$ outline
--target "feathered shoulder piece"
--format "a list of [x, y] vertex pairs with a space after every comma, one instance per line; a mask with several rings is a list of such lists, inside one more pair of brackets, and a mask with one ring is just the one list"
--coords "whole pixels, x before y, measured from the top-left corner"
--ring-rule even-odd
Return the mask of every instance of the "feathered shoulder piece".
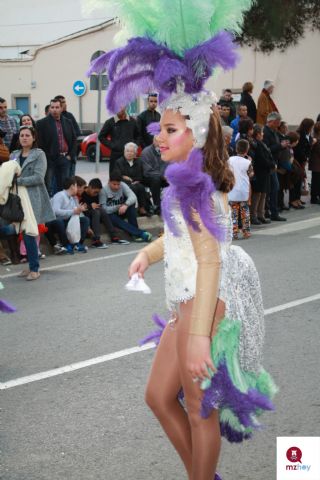
[[199, 215], [201, 220], [210, 233], [219, 240], [224, 240], [226, 236], [225, 228], [217, 221], [214, 210], [214, 206], [212, 196], [216, 190], [211, 176], [203, 171], [204, 158], [202, 149], [194, 148], [186, 161], [173, 163], [167, 166], [165, 174], [170, 186], [164, 189], [162, 203], [162, 215], [169, 229], [175, 236], [179, 236], [180, 232], [175, 220], [174, 207], [178, 205], [182, 213], [185, 220], [195, 231], [199, 231], [198, 223], [194, 219], [192, 214], [195, 210]]
[[106, 99], [106, 104], [109, 111], [115, 113], [143, 93], [158, 91], [160, 103], [176, 91], [177, 81], [184, 82], [186, 94], [195, 94], [201, 91], [206, 81], [211, 75], [214, 68], [219, 66], [225, 69], [233, 68], [236, 64], [238, 56], [233, 41], [233, 34], [240, 31], [244, 12], [252, 6], [252, 0], [194, 0], [148, 0], [147, 4], [140, 0], [84, 0], [88, 5], [96, 3], [108, 7], [108, 12], [114, 12], [119, 19], [122, 27], [117, 39], [127, 44], [103, 55], [93, 62], [88, 73], [97, 73], [106, 70], [110, 81]]

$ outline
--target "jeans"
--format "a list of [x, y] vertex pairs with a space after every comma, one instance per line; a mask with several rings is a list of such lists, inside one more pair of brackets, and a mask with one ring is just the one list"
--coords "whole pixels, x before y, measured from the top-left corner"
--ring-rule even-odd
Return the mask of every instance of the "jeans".
[[93, 209], [86, 212], [86, 216], [90, 219], [93, 232], [94, 232], [95, 240], [99, 240], [101, 235], [101, 221], [106, 228], [107, 232], [111, 237], [115, 237], [116, 235], [111, 219], [109, 215], [104, 208], [99, 208], [97, 209]]
[[68, 177], [72, 177], [75, 176], [76, 165], [76, 161], [69, 161], [69, 173]]
[[16, 235], [16, 231], [14, 226], [11, 224], [7, 224], [9, 225], [0, 225], [0, 238], [3, 237], [14, 235]]
[[[47, 223], [48, 231], [46, 235], [52, 247], [56, 244], [55, 234], [57, 234], [60, 242], [64, 247], [70, 243], [67, 237], [66, 233], [66, 229], [69, 219], [63, 219], [59, 218]], [[81, 234], [80, 243], [82, 244], [85, 240], [86, 236], [90, 223], [89, 219], [84, 216], [80, 216], [80, 224]]]
[[[123, 230], [136, 237], [143, 237], [144, 231], [138, 228], [136, 213], [134, 205], [129, 206], [125, 214], [121, 216], [115, 213], [109, 215], [111, 219], [113, 225]], [[123, 219], [127, 218], [128, 222]]]
[[62, 191], [64, 182], [70, 175], [70, 166], [71, 160], [69, 160], [64, 156], [60, 156], [56, 163], [54, 167], [54, 171], [57, 187], [57, 191]]
[[279, 215], [278, 204], [278, 200], [279, 182], [277, 172], [273, 172], [270, 176], [270, 207], [271, 217], [276, 217]]
[[29, 266], [30, 271], [33, 272], [38, 272], [39, 268], [39, 260], [38, 247], [36, 239], [38, 237], [28, 235], [24, 233], [23, 234], [23, 239], [25, 244]]

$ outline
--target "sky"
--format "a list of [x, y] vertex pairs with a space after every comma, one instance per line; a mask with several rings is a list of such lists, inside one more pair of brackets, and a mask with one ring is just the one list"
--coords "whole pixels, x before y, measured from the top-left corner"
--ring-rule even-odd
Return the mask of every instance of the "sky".
[[0, 0], [0, 47], [15, 45], [39, 45], [103, 22], [113, 17], [106, 7], [92, 9], [91, 13], [83, 11], [83, 2], [88, 0]]

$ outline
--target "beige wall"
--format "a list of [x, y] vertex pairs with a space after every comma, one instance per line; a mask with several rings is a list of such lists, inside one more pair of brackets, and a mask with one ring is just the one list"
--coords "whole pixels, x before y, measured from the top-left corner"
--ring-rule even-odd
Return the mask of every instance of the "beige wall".
[[[80, 79], [86, 82], [88, 89], [86, 94], [82, 97], [83, 107], [83, 121], [87, 124], [95, 123], [97, 115], [97, 92], [89, 91], [89, 81], [85, 75], [92, 53], [99, 49], [108, 50], [113, 48], [112, 38], [117, 30], [117, 26], [113, 25], [104, 29], [66, 40], [61, 43], [39, 49], [33, 61], [23, 62], [0, 62], [1, 88], [0, 96], [6, 98], [10, 104], [12, 94], [22, 94], [31, 95], [31, 113], [37, 119], [42, 117], [45, 106], [54, 95], [61, 94], [66, 96], [69, 110], [78, 118], [79, 113], [78, 104], [78, 98], [72, 93], [72, 85], [74, 81]], [[298, 124], [303, 116], [316, 117], [320, 111], [320, 103], [318, 99], [318, 81], [320, 77], [320, 58], [317, 52], [320, 40], [320, 33], [309, 33], [296, 47], [288, 49], [284, 54], [277, 52], [267, 56], [247, 48], [241, 50], [242, 61], [234, 71], [221, 74], [209, 80], [207, 87], [214, 89], [219, 96], [224, 87], [235, 88], [240, 88], [245, 81], [252, 81], [255, 85], [254, 97], [257, 98], [265, 79], [271, 79], [275, 81], [274, 99], [285, 119], [291, 124]], [[102, 122], [109, 115], [105, 110], [103, 97], [102, 102]], [[36, 87], [31, 89], [31, 81], [36, 82]]]

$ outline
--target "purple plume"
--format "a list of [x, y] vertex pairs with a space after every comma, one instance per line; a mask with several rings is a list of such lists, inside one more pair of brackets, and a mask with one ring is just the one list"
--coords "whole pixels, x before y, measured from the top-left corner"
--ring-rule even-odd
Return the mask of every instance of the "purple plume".
[[237, 389], [230, 378], [226, 364], [221, 362], [216, 373], [212, 377], [210, 386], [204, 392], [201, 409], [201, 415], [205, 418], [209, 417], [213, 409], [222, 408], [229, 408], [237, 417], [239, 421], [245, 428], [249, 427], [256, 428], [256, 424], [253, 417], [258, 409], [267, 410], [273, 410], [274, 408], [270, 399], [255, 389], [249, 389], [246, 394]]
[[155, 136], [159, 135], [160, 131], [160, 123], [158, 122], [151, 122], [147, 127], [147, 131], [151, 136]]
[[119, 112], [121, 108], [127, 105], [134, 99], [138, 97], [140, 93], [147, 93], [152, 90], [153, 85], [152, 80], [152, 74], [145, 72], [140, 72], [119, 80], [112, 82], [108, 90], [108, 94], [106, 98], [106, 105], [109, 111], [114, 112]]
[[240, 443], [245, 440], [250, 439], [252, 436], [252, 432], [241, 432], [232, 428], [228, 423], [224, 422], [220, 422], [220, 429], [221, 435], [225, 438], [231, 443]]
[[140, 346], [150, 342], [154, 342], [157, 346], [158, 345], [163, 332], [167, 324], [167, 322], [158, 315], [156, 314], [155, 314], [151, 317], [154, 322], [159, 328], [159, 329], [152, 332], [141, 340], [139, 343]]
[[[233, 68], [238, 60], [235, 51], [235, 45], [232, 41], [232, 36], [226, 32], [220, 32], [213, 38], [195, 47], [186, 50], [181, 57], [166, 46], [155, 42], [148, 38], [138, 37], [130, 39], [127, 45], [104, 54], [92, 62], [88, 74], [95, 72], [100, 72], [106, 69], [109, 77], [110, 83], [107, 93], [107, 108], [114, 113], [118, 112], [123, 105], [125, 99], [127, 104], [134, 100], [140, 93], [146, 93], [147, 84], [150, 91], [158, 91], [160, 103], [176, 90], [177, 79], [184, 81], [186, 93], [193, 94], [200, 92], [206, 81], [212, 73], [213, 68], [219, 65], [226, 69]], [[147, 82], [142, 82], [143, 73], [147, 76]], [[121, 89], [115, 88], [112, 84], [121, 85]], [[138, 86], [133, 86], [136, 78]]]
[[218, 473], [216, 473], [215, 476], [214, 480], [222, 480], [222, 479]]
[[192, 211], [196, 209], [203, 223], [212, 235], [221, 240], [225, 238], [226, 230], [216, 222], [211, 196], [215, 191], [215, 187], [211, 176], [203, 171], [203, 164], [204, 162], [202, 150], [194, 148], [191, 152], [188, 158], [185, 162], [177, 162], [168, 166], [166, 170], [166, 177], [170, 185], [169, 187], [165, 189], [162, 201], [162, 211], [163, 217], [170, 230], [175, 236], [179, 236], [180, 232], [176, 224], [172, 209], [177, 202], [180, 207], [185, 220], [195, 231], [199, 231], [199, 227], [192, 217]]
[[14, 307], [10, 304], [4, 300], [0, 299], [0, 311], [4, 313], [11, 313], [16, 312], [16, 308]]

